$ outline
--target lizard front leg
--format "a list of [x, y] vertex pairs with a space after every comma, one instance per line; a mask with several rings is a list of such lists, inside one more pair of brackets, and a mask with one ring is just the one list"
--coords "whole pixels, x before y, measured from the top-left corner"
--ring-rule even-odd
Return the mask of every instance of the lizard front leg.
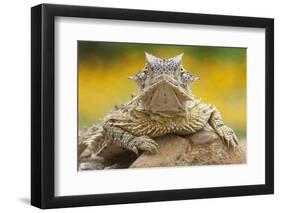
[[219, 111], [213, 106], [211, 106], [213, 109], [213, 111], [208, 122], [219, 136], [220, 136], [224, 143], [225, 142], [227, 146], [228, 147], [232, 146], [233, 147], [237, 146], [239, 142], [237, 137], [234, 131], [229, 127], [224, 124], [222, 117]]
[[139, 155], [139, 150], [142, 150], [151, 153], [158, 153], [159, 151], [159, 147], [158, 145], [154, 140], [149, 137], [145, 135], [141, 136], [136, 136], [123, 129], [119, 127], [114, 126], [113, 122], [108, 124], [104, 125], [104, 129], [106, 130], [106, 135], [108, 139], [121, 146], [136, 153], [136, 155]]

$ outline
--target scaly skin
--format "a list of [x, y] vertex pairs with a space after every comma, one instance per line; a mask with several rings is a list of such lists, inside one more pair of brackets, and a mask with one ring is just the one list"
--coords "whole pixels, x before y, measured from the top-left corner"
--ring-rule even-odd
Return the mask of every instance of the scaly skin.
[[97, 139], [103, 138], [104, 144], [109, 141], [119, 145], [138, 154], [140, 150], [151, 153], [155, 153], [159, 152], [158, 145], [153, 138], [171, 133], [181, 135], [188, 135], [196, 132], [203, 128], [208, 124], [210, 125], [228, 147], [235, 147], [238, 143], [238, 139], [233, 130], [225, 125], [219, 112], [213, 105], [203, 103], [199, 100], [195, 99], [191, 92], [190, 85], [193, 81], [198, 79], [183, 68], [181, 64], [181, 55], [168, 59], [161, 59], [146, 53], [147, 65], [135, 76], [131, 78], [137, 82], [139, 89], [138, 94], [128, 103], [119, 108], [105, 117], [104, 121], [100, 127], [99, 131], [85, 139], [82, 143], [87, 145], [87, 147], [81, 156], [86, 156], [92, 153]]

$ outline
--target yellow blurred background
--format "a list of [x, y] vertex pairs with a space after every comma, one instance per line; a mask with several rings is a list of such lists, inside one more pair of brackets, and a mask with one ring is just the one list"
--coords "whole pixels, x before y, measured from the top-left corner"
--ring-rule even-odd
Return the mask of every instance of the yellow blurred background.
[[226, 124], [233, 128], [237, 133], [239, 137], [246, 137], [246, 48], [240, 48], [209, 47], [205, 46], [190, 46], [147, 44], [125, 43], [102, 42], [78, 41], [78, 58], [79, 96], [78, 100], [79, 116], [79, 128], [86, 127], [100, 122], [104, 116], [114, 109], [114, 105], [124, 103], [130, 100], [132, 94], [137, 91], [137, 87], [134, 81], [128, 79], [128, 76], [132, 76], [145, 66], [145, 51], [160, 57], [168, 58], [184, 52], [183, 61], [184, 67], [194, 75], [200, 77], [200, 80], [195, 82], [192, 86], [192, 91], [196, 98], [201, 98], [204, 102], [214, 104], [220, 111]]

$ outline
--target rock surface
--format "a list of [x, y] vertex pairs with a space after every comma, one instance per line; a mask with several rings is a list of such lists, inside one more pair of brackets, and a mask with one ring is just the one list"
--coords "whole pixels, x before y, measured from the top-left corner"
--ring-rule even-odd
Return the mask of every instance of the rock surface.
[[228, 149], [222, 142], [216, 133], [209, 131], [204, 130], [197, 133], [193, 135], [186, 137], [182, 137], [174, 135], [169, 135], [162, 137], [156, 139], [160, 147], [160, 153], [156, 155], [151, 155], [144, 152], [131, 166], [131, 168], [139, 168], [160, 167], [183, 166], [206, 165], [231, 164], [237, 164], [246, 163], [245, 142], [241, 141], [240, 145], [234, 149]]
[[138, 168], [163, 167], [208, 165], [233, 164], [239, 164], [246, 163], [246, 145], [245, 140], [240, 141], [239, 146], [234, 149], [228, 149], [215, 132], [205, 129], [192, 135], [186, 136], [181, 136], [170, 134], [156, 138], [155, 140], [159, 145], [160, 149], [160, 153], [154, 154], [143, 153], [138, 157], [131, 152], [126, 151], [114, 156], [109, 156], [106, 150], [103, 155], [108, 157], [105, 159], [96, 158], [95, 160], [80, 162], [79, 170], [104, 169]]
[[175, 166], [175, 162], [177, 162], [180, 157], [186, 155], [186, 153], [191, 147], [191, 145], [189, 141], [185, 138], [175, 135], [165, 135], [167, 136], [160, 137], [155, 140], [159, 145], [159, 151], [161, 151], [157, 154], [152, 154], [144, 153], [138, 158], [135, 161], [130, 167], [133, 168], [139, 168], [156, 167], [171, 166]]

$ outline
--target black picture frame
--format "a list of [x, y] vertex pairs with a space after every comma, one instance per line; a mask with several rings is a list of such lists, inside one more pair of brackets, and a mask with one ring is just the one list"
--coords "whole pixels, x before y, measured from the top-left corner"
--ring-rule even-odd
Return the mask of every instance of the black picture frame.
[[[46, 4], [42, 4], [31, 8], [31, 204], [40, 208], [53, 208], [98, 205], [129, 203], [163, 201], [188, 199], [209, 198], [266, 194], [270, 194], [274, 193], [274, 20], [270, 18], [264, 18], [233, 16], [216, 15], [170, 12], [139, 10], [78, 6], [73, 6]], [[54, 42], [54, 25], [55, 17], [68, 17], [92, 18], [154, 22], [161, 22], [191, 24], [261, 28], [265, 29], [266, 35], [265, 62], [266, 108], [265, 129], [266, 133], [265, 140], [265, 184], [257, 185], [231, 186], [207, 188], [153, 191], [122, 193], [63, 196], [57, 197], [54, 195], [55, 183], [54, 159], [55, 127], [55, 95]]]

